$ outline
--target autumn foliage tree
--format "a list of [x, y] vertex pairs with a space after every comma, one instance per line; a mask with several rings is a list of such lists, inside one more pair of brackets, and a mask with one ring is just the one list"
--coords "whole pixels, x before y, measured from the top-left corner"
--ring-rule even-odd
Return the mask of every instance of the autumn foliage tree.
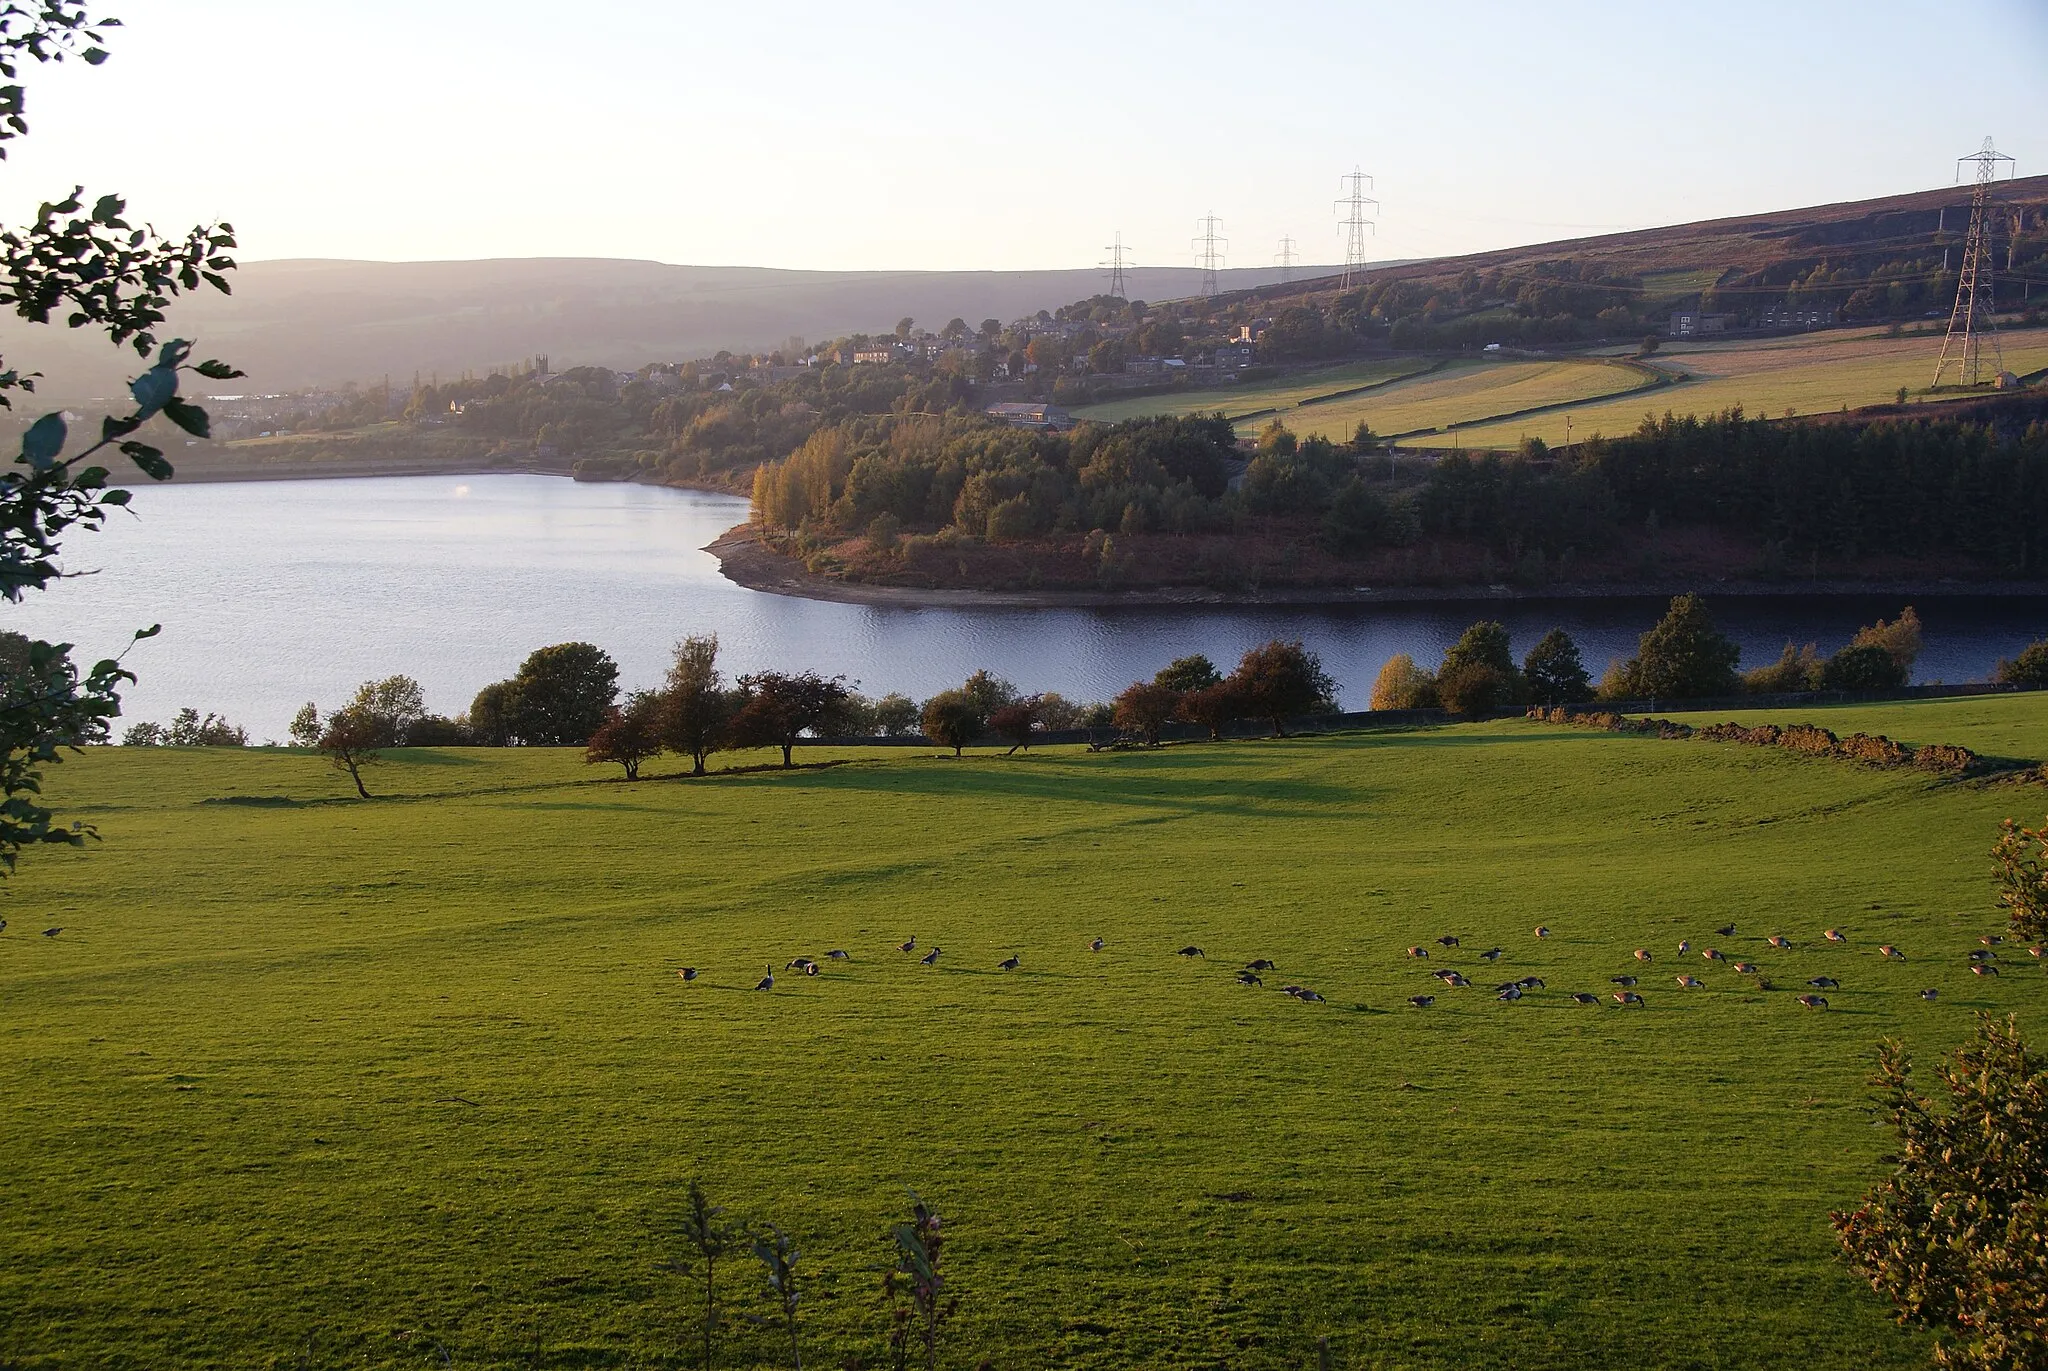
[[622, 707], [614, 706], [586, 746], [585, 761], [593, 764], [614, 763], [622, 766], [627, 781], [637, 781], [642, 763], [657, 756], [664, 750], [660, 735], [661, 697], [655, 692], [642, 691], [631, 694]]
[[1028, 747], [1041, 722], [1041, 703], [1037, 696], [1020, 699], [996, 709], [989, 715], [988, 724], [990, 731], [1011, 742], [1010, 755], [1019, 749]]
[[728, 726], [734, 747], [779, 746], [785, 770], [793, 765], [793, 747], [805, 732], [823, 735], [837, 731], [846, 717], [850, 693], [841, 677], [825, 678], [812, 671], [793, 674], [765, 671], [739, 677], [740, 699]]
[[952, 748], [956, 756], [986, 730], [987, 719], [974, 695], [964, 689], [954, 689], [938, 693], [926, 701], [921, 712], [921, 723], [924, 734], [933, 741]]
[[1298, 642], [1275, 640], [1246, 652], [1228, 681], [1244, 716], [1271, 722], [1275, 736], [1283, 736], [1286, 718], [1333, 708], [1337, 685], [1322, 668], [1319, 657]]
[[2048, 938], [2048, 819], [2037, 829], [2029, 829], [2007, 818], [1993, 853], [2000, 888], [1999, 899], [2007, 911], [2012, 931], [2020, 938], [2037, 942]]
[[1937, 1330], [1936, 1364], [1971, 1371], [2037, 1371], [2048, 1366], [2048, 1066], [2026, 1052], [2016, 1021], [1983, 1015], [1976, 1033], [1936, 1070], [1946, 1101], [1922, 1096], [1913, 1088], [1910, 1057], [1897, 1041], [1881, 1045], [1875, 1085], [1898, 1142], [1894, 1173], [1877, 1184], [1857, 1209], [1832, 1215], [1849, 1264], [1892, 1304], [1901, 1320]]
[[660, 716], [660, 738], [667, 748], [692, 759], [692, 774], [702, 776], [708, 756], [726, 746], [733, 704], [724, 686], [716, 663], [719, 644], [716, 635], [690, 636], [675, 646], [673, 661], [665, 679]]
[[1184, 698], [1182, 693], [1155, 682], [1135, 682], [1118, 695], [1113, 704], [1115, 724], [1120, 730], [1141, 736], [1148, 746], [1158, 746], [1164, 725], [1174, 717]]

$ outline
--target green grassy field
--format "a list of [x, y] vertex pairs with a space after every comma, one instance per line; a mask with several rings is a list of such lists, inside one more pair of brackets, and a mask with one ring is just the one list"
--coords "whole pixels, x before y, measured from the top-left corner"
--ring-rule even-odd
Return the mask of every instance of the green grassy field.
[[[1565, 440], [1567, 414], [1573, 439], [1632, 432], [1647, 413], [1709, 414], [1739, 405], [1752, 415], [1811, 414], [1892, 402], [1901, 386], [1917, 397], [1925, 396], [1942, 348], [1940, 336], [1889, 338], [1875, 332], [1827, 332], [1768, 341], [1671, 345], [1657, 354], [1656, 363], [1689, 373], [1692, 379], [1671, 388], [1608, 400], [1414, 440], [1417, 445], [1513, 448], [1526, 436], [1556, 444]], [[2048, 367], [2048, 330], [2008, 330], [2001, 339], [2006, 367], [2021, 375]]]
[[[1318, 434], [1336, 441], [1350, 438], [1362, 420], [1376, 433], [1390, 435], [1431, 429], [1535, 407], [1596, 398], [1644, 388], [1649, 379], [1637, 369], [1601, 360], [1574, 359], [1555, 361], [1518, 361], [1466, 362], [1367, 394], [1316, 405], [1283, 417], [1302, 436]], [[1412, 445], [1451, 439], [1445, 434], [1429, 439], [1404, 439]]]
[[1410, 356], [1368, 361], [1295, 374], [1260, 383], [1109, 401], [1074, 409], [1076, 417], [1105, 423], [1162, 414], [1204, 414], [1220, 412], [1230, 417], [1269, 409], [1291, 409], [1305, 402], [1367, 385], [1375, 385], [1424, 371], [1432, 365], [1430, 359]]
[[[683, 1177], [797, 1236], [814, 1283], [804, 1306], [808, 1363], [881, 1362], [880, 1237], [913, 1186], [946, 1214], [962, 1307], [948, 1366], [1308, 1367], [1323, 1333], [1340, 1367], [1909, 1367], [1928, 1351], [1835, 1261], [1826, 1218], [1884, 1170], [1863, 1084], [1877, 1038], [1894, 1033], [1928, 1054], [1966, 1037], [1976, 1010], [2017, 1011], [2038, 1038], [2048, 983], [2021, 952], [1993, 982], [1966, 975], [1963, 952], [1997, 925], [1985, 853], [2000, 817], [2048, 812], [2048, 788], [1937, 780], [1778, 753], [1507, 723], [1170, 749], [1151, 754], [837, 754], [830, 769], [616, 783], [558, 751], [413, 752], [380, 768], [363, 804], [314, 759], [286, 753], [97, 751], [60, 768], [53, 793], [105, 835], [92, 849], [33, 853], [6, 889], [0, 948], [0, 1366], [29, 1368], [431, 1366], [572, 1366], [690, 1366], [688, 1287], [667, 1272]], [[2048, 694], [1868, 711], [1868, 725], [1911, 739], [2048, 738]], [[1775, 988], [1671, 954], [1682, 936], [1755, 957]], [[1579, 1007], [1565, 996], [1639, 970], [1645, 1008]], [[775, 1339], [739, 1322], [728, 1365], [774, 1362]], [[1842, 980], [1829, 1013], [1800, 1010], [1791, 995], [1820, 971]], [[851, 950], [816, 979], [781, 972], [790, 956]], [[1519, 1004], [1496, 1003], [1490, 985], [1530, 974], [1549, 983]], [[1233, 968], [1261, 955], [1279, 963], [1265, 990], [1234, 985]], [[732, 1303], [762, 1314], [754, 1271], [733, 1264]], [[1424, 965], [1401, 951], [1446, 932], [1465, 945]], [[893, 950], [910, 935], [945, 952], [931, 968]], [[1478, 984], [1442, 991], [1424, 969], [1449, 963]], [[1272, 987], [1296, 978], [1329, 1000], [1302, 1004]], [[1710, 986], [1681, 993], [1670, 977], [1684, 965]]]

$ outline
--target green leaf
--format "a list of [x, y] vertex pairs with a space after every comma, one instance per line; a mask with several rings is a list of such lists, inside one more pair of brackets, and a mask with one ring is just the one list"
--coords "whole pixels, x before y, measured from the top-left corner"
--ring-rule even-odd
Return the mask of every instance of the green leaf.
[[199, 438], [211, 438], [209, 416], [204, 408], [176, 398], [165, 401], [164, 414], [169, 420], [187, 433]]
[[51, 413], [41, 417], [23, 434], [21, 459], [37, 471], [47, 471], [61, 452], [67, 437], [67, 427], [60, 413]]
[[146, 474], [155, 480], [168, 480], [173, 473], [173, 469], [160, 450], [143, 443], [132, 441], [121, 444], [121, 451], [126, 455]]
[[80, 55], [87, 64], [97, 66], [108, 60], [109, 53], [103, 49], [97, 48], [89, 48]]
[[244, 377], [246, 373], [218, 360], [210, 359], [197, 364], [194, 369], [198, 374], [208, 379], [225, 380]]
[[161, 411], [167, 402], [176, 395], [178, 383], [175, 368], [158, 365], [145, 372], [131, 383], [130, 389], [137, 406], [137, 418], [146, 419]]

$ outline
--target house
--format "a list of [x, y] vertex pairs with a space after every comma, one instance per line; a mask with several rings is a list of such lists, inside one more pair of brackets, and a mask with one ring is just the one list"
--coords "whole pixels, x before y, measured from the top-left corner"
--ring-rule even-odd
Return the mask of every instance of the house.
[[1247, 368], [1253, 365], [1255, 356], [1255, 347], [1248, 342], [1219, 345], [1214, 351], [1214, 365], [1219, 369], [1233, 370]]
[[984, 412], [989, 417], [1010, 426], [1034, 430], [1064, 430], [1074, 427], [1075, 421], [1061, 408], [1045, 403], [1006, 402], [989, 406]]
[[1838, 312], [1831, 308], [1783, 305], [1766, 308], [1758, 317], [1758, 326], [1767, 329], [1809, 329], [1829, 326], [1837, 322]]
[[879, 365], [886, 365], [894, 360], [894, 345], [871, 344], [867, 347], [855, 350], [852, 355], [854, 365], [874, 364]]
[[1731, 313], [1708, 313], [1697, 310], [1673, 311], [1669, 321], [1668, 336], [1676, 338], [1688, 338], [1706, 335], [1724, 333], [1736, 325], [1736, 316]]

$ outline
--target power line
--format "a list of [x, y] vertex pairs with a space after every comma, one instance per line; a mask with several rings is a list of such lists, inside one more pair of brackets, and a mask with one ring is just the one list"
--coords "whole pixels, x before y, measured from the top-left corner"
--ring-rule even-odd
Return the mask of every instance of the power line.
[[1280, 249], [1274, 260], [1280, 265], [1282, 284], [1291, 282], [1293, 268], [1296, 261], [1296, 241], [1289, 236], [1283, 236], [1279, 243]]
[[1335, 202], [1335, 208], [1347, 212], [1340, 225], [1346, 232], [1346, 253], [1341, 287], [1347, 290], [1364, 279], [1366, 258], [1366, 237], [1369, 229], [1376, 237], [1376, 224], [1366, 216], [1365, 206], [1369, 204], [1378, 210], [1380, 202], [1365, 193], [1374, 179], [1359, 169], [1339, 179], [1348, 188], [1345, 197]]
[[1212, 212], [1197, 222], [1202, 231], [1191, 243], [1196, 252], [1198, 265], [1203, 273], [1201, 291], [1203, 296], [1212, 297], [1218, 293], [1219, 287], [1218, 275], [1225, 257], [1228, 240], [1220, 236], [1217, 231], [1222, 221]]
[[1956, 300], [1932, 387], [1939, 388], [1952, 352], [1956, 355], [1959, 383], [1967, 388], [1979, 384], [1981, 339], [1986, 332], [1990, 337], [1995, 378], [2005, 370], [1994, 315], [1992, 234], [1994, 221], [1987, 211], [1998, 162], [2017, 164], [2013, 158], [1995, 151], [1992, 137], [1986, 135], [1979, 153], [1958, 159], [1958, 177], [1962, 163], [1975, 162], [1977, 170]]
[[1134, 266], [1127, 257], [1128, 249], [1122, 244], [1120, 231], [1117, 231], [1113, 244], [1104, 249], [1111, 254], [1110, 258], [1098, 265], [1110, 272], [1109, 295], [1128, 300], [1126, 285], [1126, 272]]

